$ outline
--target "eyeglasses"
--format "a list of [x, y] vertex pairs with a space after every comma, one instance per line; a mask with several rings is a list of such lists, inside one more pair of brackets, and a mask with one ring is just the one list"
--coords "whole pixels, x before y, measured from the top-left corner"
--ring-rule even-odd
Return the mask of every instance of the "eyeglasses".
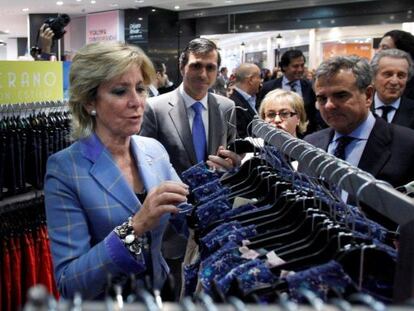
[[276, 116], [279, 116], [280, 119], [285, 121], [286, 120], [298, 114], [295, 112], [286, 111], [276, 112], [271, 111], [271, 112], [266, 113], [265, 116], [266, 119], [272, 119], [272, 120], [276, 118]]

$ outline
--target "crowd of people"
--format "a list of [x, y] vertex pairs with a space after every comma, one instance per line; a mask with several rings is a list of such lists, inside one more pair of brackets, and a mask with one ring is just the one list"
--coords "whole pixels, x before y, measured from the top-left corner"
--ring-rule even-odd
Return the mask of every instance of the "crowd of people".
[[[187, 240], [185, 221], [179, 221], [179, 205], [186, 202], [189, 190], [179, 177], [182, 172], [202, 161], [211, 169], [229, 171], [239, 168], [243, 156], [226, 148], [236, 139], [250, 136], [249, 124], [256, 116], [296, 137], [301, 138], [397, 187], [414, 180], [414, 102], [409, 98], [413, 72], [412, 51], [407, 51], [393, 31], [385, 35], [378, 52], [371, 61], [355, 56], [337, 56], [322, 62], [314, 74], [314, 82], [305, 76], [305, 57], [300, 50], [289, 50], [281, 56], [280, 73], [264, 75], [256, 64], [243, 63], [235, 71], [233, 77], [229, 77], [227, 68], [222, 68], [219, 49], [213, 41], [201, 38], [191, 40], [180, 55], [179, 66], [183, 82], [176, 87], [168, 88], [165, 65], [154, 63], [137, 47], [121, 43], [95, 43], [86, 45], [76, 53], [71, 66], [69, 104], [73, 118], [73, 145], [51, 156], [48, 161], [45, 188], [47, 222], [58, 289], [63, 297], [71, 297], [79, 291], [86, 300], [103, 298], [110, 273], [112, 280], [123, 281], [133, 273], [140, 285], [161, 290], [170, 272], [179, 285], [181, 268]], [[394, 230], [396, 225], [367, 209], [367, 216]], [[147, 90], [152, 84], [158, 91], [147, 97]], [[173, 294], [178, 300], [179, 290]]]

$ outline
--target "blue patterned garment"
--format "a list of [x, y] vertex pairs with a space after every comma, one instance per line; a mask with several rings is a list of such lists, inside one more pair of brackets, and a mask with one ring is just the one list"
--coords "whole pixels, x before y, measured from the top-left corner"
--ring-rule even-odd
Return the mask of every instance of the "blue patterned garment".
[[238, 282], [239, 286], [245, 296], [255, 288], [258, 288], [266, 286], [270, 286], [275, 283], [278, 279], [278, 277], [274, 275], [268, 267], [265, 262], [259, 261], [255, 266], [246, 271], [236, 278]]
[[216, 285], [217, 285], [217, 289], [221, 292], [222, 296], [226, 296], [226, 295], [230, 288], [232, 281], [240, 277], [244, 274], [247, 273], [252, 270], [262, 266], [262, 261], [258, 259], [254, 259], [232, 269], [223, 277], [217, 280]]
[[227, 189], [221, 183], [219, 179], [215, 179], [205, 184], [201, 185], [196, 188], [192, 189], [192, 193], [196, 202], [204, 201], [203, 200], [203, 198], [209, 197], [220, 192], [224, 189]]
[[233, 268], [242, 264], [250, 260], [242, 258], [238, 248], [237, 244], [232, 241], [230, 241], [215, 253], [206, 259], [201, 263], [198, 277], [203, 289], [207, 294], [212, 295], [212, 281], [215, 280], [215, 281], [223, 277], [228, 272]]
[[213, 180], [218, 179], [224, 174], [217, 171], [213, 171], [208, 168], [205, 163], [201, 162], [184, 171], [181, 175], [181, 180], [185, 183], [189, 185], [191, 189], [193, 189], [199, 186], [207, 183]]
[[184, 265], [183, 269], [184, 287], [184, 296], [192, 296], [194, 293], [196, 289], [198, 278], [198, 274], [200, 266], [201, 261], [199, 258], [195, 263], [188, 265]]
[[[228, 188], [223, 188], [215, 192], [210, 194], [210, 195], [202, 197], [199, 201], [198, 204], [201, 205], [208, 203], [209, 203], [219, 197], [222, 197], [227, 198], [231, 192], [232, 191]], [[231, 205], [230, 202], [229, 205]]]
[[228, 242], [232, 241], [240, 245], [242, 241], [254, 236], [257, 235], [256, 227], [255, 225], [251, 225], [244, 227], [239, 226], [241, 225], [227, 226], [222, 225], [217, 228], [216, 235], [210, 233], [201, 239], [200, 244], [201, 253], [201, 257], [204, 258], [211, 254]]
[[221, 215], [225, 212], [231, 210], [231, 203], [227, 200], [227, 196], [220, 196], [211, 201], [198, 206], [195, 212], [198, 220], [198, 224], [201, 229], [205, 228], [212, 222], [221, 219]]
[[286, 280], [288, 284], [290, 298], [294, 301], [300, 303], [304, 303], [307, 301], [298, 290], [301, 288], [309, 289], [325, 302], [329, 299], [328, 294], [332, 292], [340, 294], [344, 294], [349, 287], [354, 285], [352, 279], [345, 273], [340, 264], [333, 260], [328, 262], [328, 263], [298, 272], [292, 275], [287, 276]]
[[250, 204], [246, 204], [244, 205], [237, 207], [239, 208], [234, 208], [226, 212], [221, 215], [222, 219], [227, 220], [235, 216], [249, 212], [257, 211], [258, 208], [254, 205]]

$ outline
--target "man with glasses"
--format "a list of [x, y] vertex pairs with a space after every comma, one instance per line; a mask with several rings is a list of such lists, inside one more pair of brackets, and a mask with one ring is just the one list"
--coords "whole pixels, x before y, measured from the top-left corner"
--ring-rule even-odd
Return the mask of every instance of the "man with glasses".
[[[141, 133], [141, 135], [155, 138], [163, 144], [170, 156], [170, 160], [178, 174], [201, 161], [205, 161], [212, 167], [228, 169], [240, 164], [240, 158], [235, 154], [224, 148], [236, 138], [234, 102], [223, 96], [207, 92], [216, 81], [217, 73], [221, 61], [219, 52], [214, 42], [203, 38], [198, 38], [191, 41], [181, 54], [179, 62], [183, 83], [175, 90], [156, 97], [149, 98], [145, 110]], [[186, 244], [186, 240], [175, 233], [172, 228], [167, 228], [163, 245], [163, 254], [172, 271], [178, 287], [180, 283], [181, 265], [184, 255]]]

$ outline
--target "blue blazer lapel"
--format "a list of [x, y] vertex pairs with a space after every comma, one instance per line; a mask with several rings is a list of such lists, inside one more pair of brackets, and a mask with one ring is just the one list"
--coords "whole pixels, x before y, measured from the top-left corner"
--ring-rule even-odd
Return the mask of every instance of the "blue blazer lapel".
[[[136, 213], [139, 201], [128, 183], [123, 176], [121, 171], [115, 163], [111, 155], [96, 135], [94, 134], [89, 137], [81, 141], [81, 148], [83, 155], [93, 162], [90, 171], [91, 176], [108, 192], [127, 209], [132, 213]], [[91, 195], [97, 195], [92, 193], [91, 193]]]
[[149, 147], [144, 145], [146, 144], [141, 143], [133, 138], [131, 140], [131, 146], [133, 154], [135, 158], [140, 176], [144, 184], [145, 188], [148, 192], [154, 187], [160, 184], [161, 180], [157, 172], [158, 168], [155, 168], [156, 165], [155, 160], [150, 154], [145, 151]]

